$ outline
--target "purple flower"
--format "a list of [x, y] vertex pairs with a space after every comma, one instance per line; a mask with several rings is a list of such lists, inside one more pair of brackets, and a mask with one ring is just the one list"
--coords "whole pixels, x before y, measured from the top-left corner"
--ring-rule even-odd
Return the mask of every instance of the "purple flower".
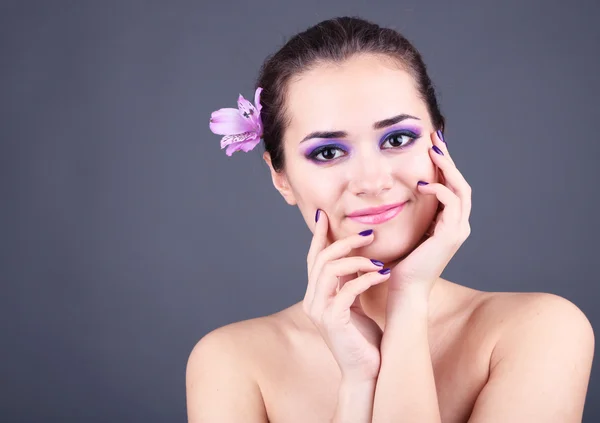
[[255, 93], [255, 106], [240, 94], [238, 98], [238, 109], [230, 108], [223, 108], [213, 112], [210, 119], [210, 128], [213, 133], [221, 135], [225, 135], [221, 140], [221, 149], [227, 147], [226, 154], [230, 157], [235, 151], [242, 150], [246, 152], [251, 150], [259, 143], [262, 136], [263, 126], [260, 118], [260, 114], [262, 107], [260, 104], [260, 95], [263, 89], [259, 87]]

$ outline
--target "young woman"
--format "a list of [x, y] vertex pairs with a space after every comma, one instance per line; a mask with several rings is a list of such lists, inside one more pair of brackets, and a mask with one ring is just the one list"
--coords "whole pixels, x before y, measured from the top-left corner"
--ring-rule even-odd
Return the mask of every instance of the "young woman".
[[251, 150], [263, 138], [273, 184], [288, 204], [297, 206], [314, 236], [307, 255], [307, 285], [304, 300], [275, 314], [221, 327], [204, 336], [192, 351], [187, 366], [187, 402], [189, 422], [223, 423], [396, 422], [410, 423], [581, 422], [595, 340], [589, 321], [574, 304], [558, 296], [542, 293], [503, 293], [478, 291], [441, 278], [442, 271], [470, 233], [471, 188], [455, 165], [443, 136], [444, 122], [430, 78], [418, 51], [401, 34], [357, 18], [340, 18], [325, 21], [296, 36], [265, 62], [259, 76], [254, 106], [240, 96], [237, 109], [221, 109], [211, 114], [211, 130], [225, 136], [220, 143], [227, 153]]

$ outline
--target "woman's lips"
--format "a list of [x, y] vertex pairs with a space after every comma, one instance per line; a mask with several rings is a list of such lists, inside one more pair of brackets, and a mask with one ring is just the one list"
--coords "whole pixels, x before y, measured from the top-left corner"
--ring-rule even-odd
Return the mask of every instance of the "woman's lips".
[[400, 204], [396, 206], [377, 213], [357, 215], [349, 215], [348, 217], [353, 220], [361, 223], [370, 224], [378, 224], [383, 223], [391, 219], [400, 213], [404, 207], [406, 202]]

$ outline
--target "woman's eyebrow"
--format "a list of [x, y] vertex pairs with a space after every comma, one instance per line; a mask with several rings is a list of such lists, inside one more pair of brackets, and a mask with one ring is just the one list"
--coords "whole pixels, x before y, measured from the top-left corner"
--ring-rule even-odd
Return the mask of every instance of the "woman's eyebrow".
[[400, 122], [407, 119], [411, 119], [420, 120], [420, 119], [414, 116], [406, 114], [402, 114], [386, 119], [376, 122], [372, 125], [374, 130], [378, 130], [391, 126]]
[[[342, 138], [347, 137], [348, 133], [345, 131], [316, 131], [309, 134], [300, 141], [300, 144], [310, 139], [317, 138], [323, 139]], [[379, 121], [373, 124], [373, 130], [379, 130], [391, 126], [400, 122], [407, 119], [411, 119], [420, 120], [420, 119], [414, 116], [406, 114], [401, 114], [396, 116]]]

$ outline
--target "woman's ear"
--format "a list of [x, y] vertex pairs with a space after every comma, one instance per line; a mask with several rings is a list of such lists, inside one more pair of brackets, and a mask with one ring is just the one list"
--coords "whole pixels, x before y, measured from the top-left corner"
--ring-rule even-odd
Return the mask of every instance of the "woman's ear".
[[297, 204], [295, 196], [287, 179], [287, 177], [283, 171], [279, 172], [275, 171], [272, 164], [270, 154], [266, 150], [263, 154], [263, 158], [267, 164], [270, 170], [273, 184], [283, 197], [289, 205], [295, 205]]

